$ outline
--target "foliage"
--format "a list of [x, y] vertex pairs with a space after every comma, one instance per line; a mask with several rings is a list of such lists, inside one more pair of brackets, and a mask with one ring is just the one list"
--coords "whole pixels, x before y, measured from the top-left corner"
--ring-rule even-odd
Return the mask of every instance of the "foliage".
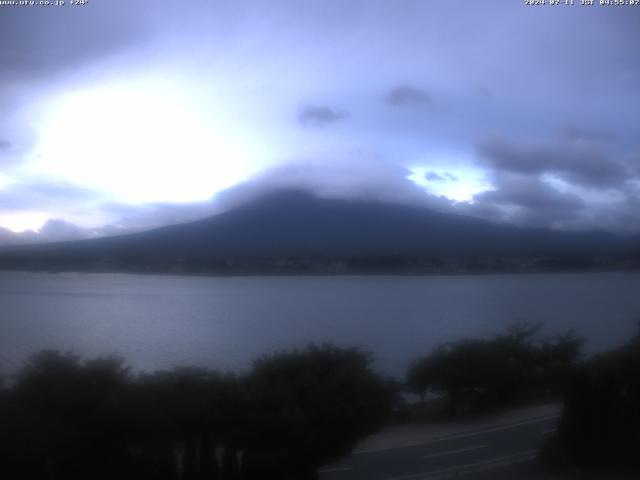
[[640, 334], [625, 345], [597, 356], [582, 364], [570, 384], [563, 409], [556, 446], [562, 453], [560, 457], [565, 463], [584, 466], [640, 468]]
[[370, 358], [368, 354], [357, 349], [344, 349], [329, 345], [317, 346], [311, 345], [302, 351], [283, 352], [256, 360], [250, 380], [251, 398], [259, 399], [249, 411], [259, 414], [250, 421], [255, 429], [254, 443], [259, 451], [275, 446], [283, 452], [288, 452], [289, 459], [295, 462], [290, 469], [297, 474], [293, 478], [304, 478], [312, 473], [303, 471], [309, 466], [314, 467], [338, 458], [349, 452], [360, 438], [377, 430], [389, 416], [392, 404], [392, 395], [388, 383], [369, 369]]
[[517, 324], [508, 328], [506, 332], [490, 339], [465, 339], [436, 347], [431, 353], [414, 361], [407, 371], [406, 388], [424, 398], [428, 392], [444, 395], [448, 398], [450, 416], [456, 416], [465, 411], [507, 404], [524, 395], [531, 395], [536, 392], [553, 393], [561, 392], [579, 355], [582, 343], [572, 332], [552, 338], [536, 338], [540, 327], [530, 324]]
[[15, 385], [6, 393], [5, 404], [7, 434], [4, 444], [8, 447], [7, 458], [4, 463], [13, 474], [9, 478], [41, 478], [46, 477], [74, 479], [89, 476], [96, 478], [109, 478], [113, 473], [114, 460], [121, 460], [124, 441], [125, 419], [122, 413], [124, 406], [129, 372], [121, 359], [114, 357], [99, 358], [83, 363], [74, 355], [48, 350], [32, 355], [16, 378]]
[[327, 345], [319, 347], [312, 345], [301, 351], [283, 352], [259, 359], [251, 372], [240, 377], [196, 367], [182, 368], [134, 376], [121, 358], [105, 357], [84, 361], [74, 354], [48, 350], [31, 355], [10, 388], [0, 390], [0, 458], [6, 478], [35, 479], [98, 479], [175, 480], [257, 478], [301, 479], [314, 477], [317, 465], [348, 453], [357, 440], [377, 429], [389, 414], [392, 396], [386, 382], [370, 369], [370, 357], [364, 352]]

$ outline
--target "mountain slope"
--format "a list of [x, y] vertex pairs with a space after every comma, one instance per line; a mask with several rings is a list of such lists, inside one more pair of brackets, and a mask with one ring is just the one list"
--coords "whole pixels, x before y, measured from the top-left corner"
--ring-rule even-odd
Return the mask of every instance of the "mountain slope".
[[600, 232], [580, 233], [521, 228], [462, 216], [435, 212], [424, 208], [393, 204], [352, 200], [319, 199], [303, 192], [287, 191], [273, 194], [224, 213], [203, 220], [130, 235], [80, 241], [0, 248], [0, 267], [9, 268], [62, 268], [66, 266], [101, 265], [122, 268], [133, 265], [163, 268], [179, 263], [192, 265], [232, 258], [256, 259], [261, 258], [341, 258], [359, 256], [391, 255], [408, 257], [427, 256], [464, 256], [605, 255], [623, 253], [639, 243], [636, 237], [622, 237]]

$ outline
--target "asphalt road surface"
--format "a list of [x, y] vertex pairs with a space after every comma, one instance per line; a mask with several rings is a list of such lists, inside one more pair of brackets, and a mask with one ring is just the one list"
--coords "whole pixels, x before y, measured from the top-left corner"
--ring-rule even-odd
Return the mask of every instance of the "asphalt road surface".
[[493, 470], [493, 478], [509, 478], [508, 472], [532, 463], [546, 437], [555, 431], [559, 417], [558, 413], [524, 420], [507, 425], [503, 425], [450, 435], [412, 446], [363, 451], [354, 454], [339, 463], [322, 468], [319, 472], [321, 480], [432, 480], [463, 476], [469, 479], [476, 477], [486, 478], [487, 472]]

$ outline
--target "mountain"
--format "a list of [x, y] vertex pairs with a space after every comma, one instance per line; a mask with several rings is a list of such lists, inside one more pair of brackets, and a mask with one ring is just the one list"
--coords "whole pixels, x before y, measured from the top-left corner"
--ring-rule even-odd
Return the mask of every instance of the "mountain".
[[215, 216], [189, 223], [165, 227], [136, 234], [78, 241], [7, 247], [0, 249], [0, 268], [64, 270], [68, 269], [115, 270], [234, 270], [233, 266], [247, 270], [273, 270], [275, 266], [297, 265], [304, 269], [309, 262], [362, 259], [400, 259], [404, 262], [447, 257], [472, 258], [568, 258], [625, 255], [640, 244], [638, 237], [625, 237], [603, 232], [569, 232], [524, 228], [456, 215], [436, 212], [420, 207], [361, 200], [321, 199], [300, 191], [282, 191], [267, 196]]

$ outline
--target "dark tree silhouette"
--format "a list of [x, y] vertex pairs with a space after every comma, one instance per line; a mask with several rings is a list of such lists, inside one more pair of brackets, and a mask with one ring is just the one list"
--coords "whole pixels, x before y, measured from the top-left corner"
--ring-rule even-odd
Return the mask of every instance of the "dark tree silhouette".
[[349, 453], [358, 440], [377, 430], [390, 415], [393, 401], [393, 394], [388, 382], [374, 373], [370, 367], [371, 355], [358, 349], [346, 349], [328, 345], [319, 346], [311, 345], [302, 351], [284, 352], [261, 358], [256, 362], [249, 380], [254, 406], [250, 411], [255, 415], [251, 422], [255, 431], [246, 459], [247, 467], [259, 471], [272, 468], [276, 470], [279, 478], [303, 479], [314, 478], [316, 467]]
[[7, 463], [15, 478], [63, 478], [67, 479], [127, 477], [130, 465], [128, 455], [125, 448], [127, 431], [126, 419], [123, 415], [128, 379], [128, 370], [120, 359], [114, 357], [100, 358], [82, 364], [77, 356], [50, 351], [43, 351], [30, 356], [25, 366], [16, 379], [8, 403], [10, 439], [15, 440]]
[[301, 351], [283, 352], [259, 359], [250, 373], [240, 376], [225, 374], [203, 368], [190, 367], [133, 376], [122, 360], [116, 357], [103, 357], [83, 362], [77, 355], [48, 350], [31, 355], [10, 388], [0, 388], [0, 461], [7, 478], [61, 480], [91, 479], [173, 480], [296, 479], [313, 478], [316, 466], [348, 453], [356, 441], [382, 425], [391, 407], [391, 393], [385, 381], [370, 369], [370, 356], [356, 349], [345, 349], [326, 345], [321, 347], [311, 346]]
[[547, 449], [549, 456], [554, 449], [555, 460], [577, 466], [640, 469], [640, 334], [623, 346], [598, 355], [582, 364], [573, 378], [567, 393], [557, 436]]
[[535, 339], [540, 327], [529, 324], [516, 324], [502, 334], [490, 339], [465, 339], [436, 347], [430, 354], [414, 361], [407, 371], [406, 384], [409, 391], [419, 394], [423, 400], [429, 391], [447, 397], [449, 415], [456, 416], [465, 411], [509, 404], [519, 397], [541, 393], [560, 393], [580, 352], [582, 341], [570, 333], [552, 338]]
[[225, 375], [207, 369], [190, 367], [141, 375], [131, 387], [132, 397], [131, 403], [135, 419], [132, 423], [135, 427], [135, 435], [131, 438], [140, 458], [139, 464], [143, 466], [145, 476], [159, 475], [163, 478], [179, 478], [183, 479], [216, 478], [221, 467], [216, 457], [216, 449], [229, 448], [229, 425], [236, 420], [229, 415], [233, 413], [232, 405], [237, 404], [238, 379], [231, 375]]

